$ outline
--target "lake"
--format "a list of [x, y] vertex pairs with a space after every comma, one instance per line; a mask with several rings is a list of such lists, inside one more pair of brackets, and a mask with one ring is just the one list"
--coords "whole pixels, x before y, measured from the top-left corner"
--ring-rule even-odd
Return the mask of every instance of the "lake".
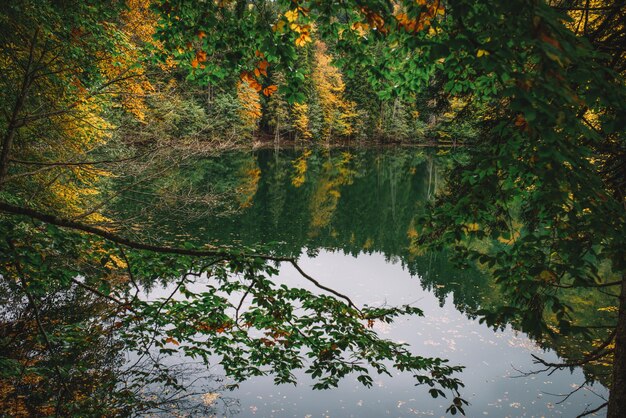
[[[462, 394], [471, 404], [466, 408], [467, 416], [524, 417], [575, 416], [603, 402], [609, 391], [602, 385], [605, 369], [597, 367], [566, 369], [552, 374], [531, 372], [541, 369], [533, 362], [532, 353], [552, 363], [576, 355], [582, 348], [577, 340], [533, 340], [514, 324], [504, 324], [496, 331], [480, 323], [476, 310], [506, 304], [498, 287], [481, 268], [455, 269], [447, 252], [425, 254], [415, 245], [417, 214], [445, 183], [445, 169], [451, 158], [463, 158], [449, 151], [414, 148], [338, 149], [268, 149], [230, 152], [211, 158], [191, 159], [160, 178], [123, 193], [115, 214], [145, 226], [145, 232], [161, 242], [183, 240], [195, 243], [255, 247], [283, 256], [297, 257], [303, 270], [325, 285], [350, 296], [357, 305], [411, 304], [424, 310], [424, 317], [403, 318], [392, 324], [374, 324], [374, 329], [386, 338], [408, 343], [416, 354], [446, 358], [453, 364], [467, 367], [459, 377], [466, 384]], [[377, 417], [444, 416], [448, 401], [433, 398], [408, 375], [376, 376], [373, 388], [365, 388], [352, 377], [345, 378], [336, 389], [313, 392], [311, 380], [301, 372], [297, 386], [273, 385], [271, 377], [249, 379], [232, 391], [219, 391], [228, 380], [216, 382], [212, 390], [219, 394], [213, 404], [217, 416], [302, 417]], [[283, 264], [275, 281], [316, 291], [293, 267]], [[151, 299], [167, 296], [171, 286], [153, 286], [145, 295]], [[209, 374], [220, 379], [221, 369], [216, 363]], [[586, 382], [587, 386], [565, 397]]]

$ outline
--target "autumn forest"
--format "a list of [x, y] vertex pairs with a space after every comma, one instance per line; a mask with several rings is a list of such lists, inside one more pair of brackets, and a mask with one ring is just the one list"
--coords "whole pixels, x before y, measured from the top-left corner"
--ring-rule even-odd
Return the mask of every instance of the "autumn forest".
[[282, 416], [603, 416], [618, 418], [626, 414], [626, 93], [626, 2], [619, 0], [328, 0], [5, 0], [0, 7], [0, 417]]

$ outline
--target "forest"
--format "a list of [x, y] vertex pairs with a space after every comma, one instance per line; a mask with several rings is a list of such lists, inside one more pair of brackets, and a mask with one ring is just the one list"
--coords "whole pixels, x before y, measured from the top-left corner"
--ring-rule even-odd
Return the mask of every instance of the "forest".
[[[263, 393], [265, 383], [306, 387], [288, 397], [308, 397], [311, 389], [347, 400], [346, 381], [376, 391], [387, 377], [412, 394], [397, 400], [398, 417], [429, 411], [399, 408], [411, 397], [426, 396], [433, 414], [476, 416], [486, 409], [472, 380], [473, 366], [490, 358], [456, 356], [445, 329], [436, 335], [428, 312], [455, 318], [488, 340], [500, 336], [528, 342], [521, 378], [565, 376], [555, 402], [537, 405], [530, 398], [510, 403], [509, 417], [561, 408], [565, 415], [623, 417], [626, 412], [626, 84], [626, 2], [622, 0], [327, 0], [8, 0], [0, 6], [0, 416], [246, 416], [257, 411], [245, 393]], [[343, 270], [344, 263], [355, 268], [356, 279]], [[420, 291], [417, 301], [398, 296]], [[329, 416], [349, 416], [329, 406]], [[370, 272], [380, 272], [373, 282], [365, 282]], [[394, 334], [410, 323], [408, 334]], [[293, 415], [308, 414], [303, 405]]]

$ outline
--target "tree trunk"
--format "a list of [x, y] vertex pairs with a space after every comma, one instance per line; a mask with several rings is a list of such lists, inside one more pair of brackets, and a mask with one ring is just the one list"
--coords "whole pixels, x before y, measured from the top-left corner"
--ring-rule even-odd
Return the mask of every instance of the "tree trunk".
[[3, 180], [6, 175], [8, 171], [9, 161], [10, 152], [15, 134], [17, 130], [11, 122], [8, 127], [8, 130], [2, 142], [2, 148], [0, 152], [0, 185], [2, 184]]
[[18, 120], [21, 111], [25, 103], [28, 91], [30, 89], [36, 69], [34, 63], [34, 54], [36, 42], [38, 34], [38, 30], [36, 30], [33, 37], [30, 47], [29, 56], [24, 73], [24, 77], [10, 118], [8, 122], [7, 130], [3, 138], [0, 153], [0, 187], [8, 171], [9, 161], [14, 139], [18, 129], [21, 125]]
[[2, 141], [2, 147], [0, 153], [0, 183], [1, 185], [8, 171], [9, 161], [14, 138], [19, 127], [18, 118], [24, 104], [28, 90], [31, 84], [30, 63], [29, 61], [29, 67], [26, 72], [22, 87], [17, 98], [7, 127], [7, 131]]
[[280, 147], [280, 117], [277, 118], [277, 123], [275, 129], [274, 145], [276, 150], [278, 150]]
[[626, 416], [626, 273], [622, 277], [622, 282], [619, 300], [618, 322], [617, 322], [613, 368], [612, 386], [610, 390], [610, 394], [607, 414], [607, 418], [622, 418]]

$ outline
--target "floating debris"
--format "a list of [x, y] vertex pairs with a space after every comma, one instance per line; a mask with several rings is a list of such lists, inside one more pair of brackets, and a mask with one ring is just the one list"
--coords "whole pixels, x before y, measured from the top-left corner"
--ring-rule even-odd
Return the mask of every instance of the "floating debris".
[[209, 406], [213, 404], [220, 396], [220, 393], [209, 392], [202, 395], [202, 400], [204, 404], [204, 405]]

